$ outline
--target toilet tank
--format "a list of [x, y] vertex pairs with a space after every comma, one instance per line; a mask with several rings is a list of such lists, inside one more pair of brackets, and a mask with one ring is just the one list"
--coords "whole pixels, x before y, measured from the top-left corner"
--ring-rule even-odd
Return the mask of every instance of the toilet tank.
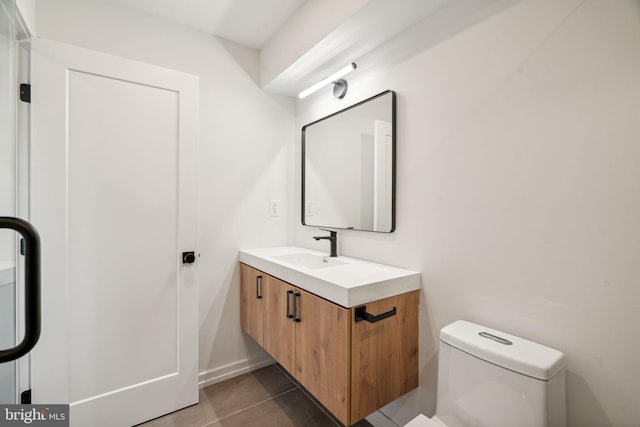
[[441, 329], [438, 371], [438, 384], [436, 416], [449, 427], [566, 427], [564, 354], [558, 351], [521, 338], [465, 321], [457, 321]]

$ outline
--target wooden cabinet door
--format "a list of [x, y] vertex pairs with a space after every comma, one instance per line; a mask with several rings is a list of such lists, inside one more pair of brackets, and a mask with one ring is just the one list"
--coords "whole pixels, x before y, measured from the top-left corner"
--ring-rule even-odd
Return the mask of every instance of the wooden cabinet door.
[[263, 348], [282, 366], [294, 376], [295, 332], [295, 327], [293, 315], [293, 303], [294, 287], [289, 284], [282, 281], [271, 276], [265, 275], [263, 285], [265, 305], [264, 318], [264, 328], [263, 332], [264, 340]]
[[263, 346], [264, 304], [263, 292], [265, 279], [267, 275], [255, 269], [244, 264], [240, 264], [241, 268], [241, 328], [256, 341], [259, 345]]
[[[366, 311], [373, 315], [378, 315], [391, 311], [395, 306], [397, 314], [374, 323], [360, 321], [352, 323], [352, 344], [351, 399], [351, 420], [355, 422], [359, 420], [418, 386], [418, 320], [419, 290], [365, 304]], [[355, 308], [351, 310], [355, 313]]]
[[349, 373], [350, 369], [349, 352], [350, 328], [349, 310], [297, 288], [295, 292], [296, 304], [296, 316], [299, 321], [295, 323], [295, 340], [296, 344], [295, 359], [295, 377], [303, 386], [345, 425], [349, 425]]

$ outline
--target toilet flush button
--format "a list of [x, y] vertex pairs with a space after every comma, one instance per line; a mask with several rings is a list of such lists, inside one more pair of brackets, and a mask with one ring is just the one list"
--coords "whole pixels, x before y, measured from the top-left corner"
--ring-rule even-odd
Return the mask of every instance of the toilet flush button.
[[507, 339], [491, 334], [487, 332], [481, 332], [477, 335], [479, 335], [484, 338], [490, 339], [504, 345], [513, 345], [513, 342]]

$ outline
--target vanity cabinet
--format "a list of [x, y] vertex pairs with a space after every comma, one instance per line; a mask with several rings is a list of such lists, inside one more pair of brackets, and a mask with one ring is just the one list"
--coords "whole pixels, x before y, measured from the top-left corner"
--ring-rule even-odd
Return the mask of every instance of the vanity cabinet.
[[264, 346], [263, 340], [264, 312], [263, 286], [262, 285], [265, 274], [244, 264], [241, 264], [241, 326], [244, 331], [256, 341], [259, 345]]
[[350, 425], [418, 386], [418, 291], [413, 291], [365, 304], [366, 312], [376, 316], [371, 322], [357, 318], [356, 313], [362, 306], [347, 308], [330, 301], [241, 263], [241, 326], [258, 343], [343, 424]]

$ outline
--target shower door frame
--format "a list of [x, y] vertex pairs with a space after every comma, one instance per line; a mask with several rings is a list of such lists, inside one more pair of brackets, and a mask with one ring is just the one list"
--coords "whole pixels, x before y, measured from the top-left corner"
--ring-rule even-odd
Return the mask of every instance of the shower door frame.
[[[29, 218], [29, 104], [20, 100], [17, 94], [21, 83], [29, 83], [30, 44], [29, 40], [31, 35], [14, 0], [6, 2], [12, 10], [7, 12], [12, 23], [13, 36], [11, 39], [13, 60], [9, 67], [14, 90], [16, 95], [13, 101], [14, 108], [11, 114], [11, 120], [13, 124], [13, 182], [14, 193], [10, 196], [13, 200], [13, 212], [5, 212], [16, 217], [24, 219]], [[16, 252], [15, 262], [14, 303], [14, 339], [16, 343], [24, 336], [25, 330], [24, 308], [25, 304], [25, 264], [24, 257], [18, 254], [19, 248], [18, 237], [14, 245]], [[30, 356], [27, 354], [13, 362], [13, 401], [3, 403], [29, 403], [30, 375]]]
[[[17, 155], [16, 174], [17, 184], [16, 217], [30, 219], [29, 204], [29, 137], [30, 115], [30, 103], [19, 100], [17, 106]], [[17, 52], [18, 59], [16, 76], [19, 84], [30, 84], [30, 34], [27, 29], [18, 10], [16, 10], [17, 21], [18, 25]], [[17, 374], [16, 380], [18, 403], [30, 403], [30, 396], [29, 392], [31, 380], [30, 371], [30, 353], [17, 360], [16, 368]], [[23, 336], [25, 332], [25, 318], [21, 310], [25, 305], [25, 278], [23, 274], [17, 274], [16, 282], [17, 288], [17, 328], [18, 336]], [[17, 263], [18, 271], [24, 272], [24, 257], [20, 256]]]

